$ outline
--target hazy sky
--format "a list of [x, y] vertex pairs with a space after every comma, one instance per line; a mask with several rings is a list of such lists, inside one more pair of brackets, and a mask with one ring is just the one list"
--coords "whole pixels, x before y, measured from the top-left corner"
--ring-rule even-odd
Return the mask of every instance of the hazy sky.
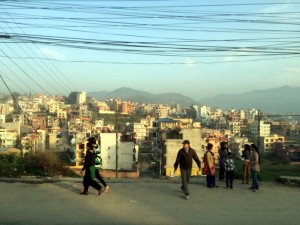
[[[72, 91], [109, 91], [122, 87], [128, 87], [153, 93], [178, 92], [197, 100], [223, 93], [241, 93], [253, 90], [274, 88], [283, 85], [300, 86], [300, 27], [300, 2], [279, 0], [251, 1], [180, 1], [174, 0], [142, 1], [45, 1], [5, 1], [0, 3], [0, 35], [10, 34], [10, 39], [2, 37], [0, 41], [0, 73], [10, 89], [21, 93], [30, 91], [34, 93], [47, 91], [48, 94], [67, 94]], [[0, 92], [8, 92], [4, 83], [0, 79]]]

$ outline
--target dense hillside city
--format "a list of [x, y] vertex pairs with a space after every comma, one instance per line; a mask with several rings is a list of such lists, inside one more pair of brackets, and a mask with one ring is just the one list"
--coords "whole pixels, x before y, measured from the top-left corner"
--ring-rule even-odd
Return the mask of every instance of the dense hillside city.
[[[216, 160], [221, 141], [227, 141], [236, 159], [241, 158], [244, 144], [251, 143], [257, 143], [262, 154], [273, 154], [284, 160], [300, 161], [300, 133], [299, 117], [295, 114], [267, 114], [256, 109], [235, 109], [225, 110], [204, 105], [193, 105], [186, 107], [182, 107], [178, 104], [152, 104], [124, 101], [120, 98], [110, 98], [105, 101], [99, 101], [86, 95], [86, 92], [72, 92], [68, 97], [56, 96], [48, 96], [44, 94], [29, 95], [25, 96], [14, 93], [13, 97], [2, 94], [0, 98], [0, 152], [10, 151], [25, 155], [31, 151], [59, 151], [68, 153], [69, 165], [75, 168], [82, 168], [86, 141], [90, 137], [96, 137], [101, 149], [102, 168], [106, 170], [113, 170], [137, 172], [142, 166], [142, 162], [146, 157], [149, 166], [155, 168], [158, 175], [173, 176], [173, 165], [178, 150], [181, 146], [182, 141], [188, 139], [202, 159], [207, 143], [212, 143]], [[118, 166], [116, 169], [116, 157], [118, 161]]]

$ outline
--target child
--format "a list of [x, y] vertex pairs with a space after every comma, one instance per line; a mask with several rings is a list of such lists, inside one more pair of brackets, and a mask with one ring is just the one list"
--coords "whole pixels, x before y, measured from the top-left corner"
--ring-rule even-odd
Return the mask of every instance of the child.
[[225, 161], [226, 180], [226, 187], [228, 190], [230, 186], [230, 189], [233, 189], [233, 177], [234, 173], [235, 165], [233, 158], [233, 154], [232, 152], [228, 152], [227, 157], [227, 159]]

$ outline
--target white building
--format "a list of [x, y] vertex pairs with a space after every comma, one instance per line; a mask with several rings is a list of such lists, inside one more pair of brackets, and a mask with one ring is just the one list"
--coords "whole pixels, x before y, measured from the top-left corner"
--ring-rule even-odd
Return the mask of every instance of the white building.
[[0, 115], [0, 124], [7, 122], [6, 121], [6, 115]]
[[80, 105], [86, 102], [86, 92], [78, 92], [76, 95], [76, 104]]
[[211, 107], [205, 105], [201, 107], [200, 110], [200, 115], [203, 117], [205, 117], [211, 114]]
[[17, 131], [15, 130], [4, 129], [6, 128], [2, 129], [0, 129], [0, 148], [7, 147], [15, 147], [17, 143], [18, 135]]
[[[103, 169], [114, 170], [116, 169], [116, 133], [101, 133], [100, 136], [101, 155], [102, 159], [102, 167]], [[138, 160], [138, 146], [131, 142], [120, 142], [120, 135], [122, 134], [118, 134], [118, 170], [121, 170], [132, 171], [133, 167], [136, 163]]]
[[253, 125], [250, 126], [251, 132], [254, 135], [258, 135], [258, 130], [259, 128], [260, 130], [260, 134], [259, 136], [261, 137], [270, 136], [271, 124], [267, 123], [263, 122], [265, 121], [260, 121], [260, 127], [258, 128], [258, 123], [256, 120]]
[[[148, 135], [147, 129], [147, 125], [144, 123], [134, 123], [133, 126], [134, 131], [135, 135], [135, 139], [138, 140], [145, 140]], [[148, 121], [143, 121], [146, 122]]]

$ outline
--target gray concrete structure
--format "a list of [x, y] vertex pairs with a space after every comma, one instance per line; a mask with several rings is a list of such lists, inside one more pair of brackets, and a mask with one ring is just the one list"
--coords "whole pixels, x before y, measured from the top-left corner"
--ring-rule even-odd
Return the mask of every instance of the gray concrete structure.
[[178, 179], [161, 181], [157, 180], [110, 180], [111, 192], [98, 196], [96, 191], [90, 188], [89, 195], [83, 196], [78, 193], [81, 186], [80, 180], [71, 179], [54, 183], [33, 184], [0, 182], [1, 197], [0, 202], [0, 225], [22, 225], [31, 224], [52, 225], [61, 224], [68, 225], [103, 224], [107, 225], [114, 224], [124, 225], [143, 224], [155, 225], [160, 224], [164, 225], [215, 224], [243, 225], [254, 224], [274, 225], [299, 224], [299, 211], [300, 189], [269, 183], [263, 183], [259, 192], [254, 193], [249, 190], [247, 185], [236, 184], [240, 181], [235, 181], [235, 190], [227, 190], [223, 187], [209, 189], [205, 187], [204, 178], [193, 178], [190, 186], [191, 196], [190, 200], [185, 200], [180, 189], [180, 183]]

